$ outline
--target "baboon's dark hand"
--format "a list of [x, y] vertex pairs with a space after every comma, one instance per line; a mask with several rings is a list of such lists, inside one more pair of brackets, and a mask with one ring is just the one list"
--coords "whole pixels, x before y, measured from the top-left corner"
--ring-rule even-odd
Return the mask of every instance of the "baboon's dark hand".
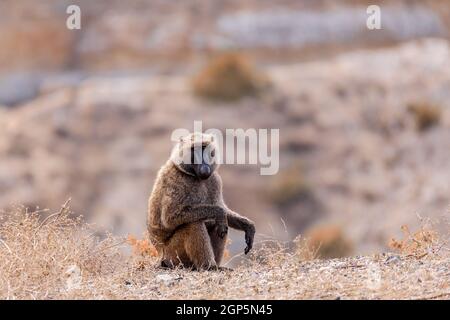
[[252, 226], [248, 228], [245, 232], [245, 241], [247, 246], [246, 247], [244, 251], [245, 254], [249, 254], [247, 253], [252, 249], [253, 245], [254, 237], [255, 233], [255, 229], [253, 225]]
[[217, 225], [217, 235], [222, 239], [226, 236], [228, 232], [228, 228], [227, 224], [221, 224]]

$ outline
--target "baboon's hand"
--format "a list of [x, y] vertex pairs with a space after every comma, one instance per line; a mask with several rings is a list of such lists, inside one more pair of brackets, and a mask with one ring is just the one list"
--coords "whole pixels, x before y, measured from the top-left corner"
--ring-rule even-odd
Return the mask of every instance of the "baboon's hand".
[[225, 223], [222, 223], [218, 224], [216, 229], [217, 233], [218, 236], [222, 239], [227, 235], [228, 231], [228, 225]]
[[228, 231], [228, 223], [225, 210], [222, 210], [220, 215], [217, 216], [216, 221], [216, 231], [218, 236], [222, 239], [227, 235]]
[[247, 253], [252, 249], [253, 245], [254, 237], [255, 233], [255, 229], [254, 225], [251, 225], [246, 229], [245, 234], [245, 241], [247, 246], [246, 247], [244, 251], [245, 254], [249, 254]]

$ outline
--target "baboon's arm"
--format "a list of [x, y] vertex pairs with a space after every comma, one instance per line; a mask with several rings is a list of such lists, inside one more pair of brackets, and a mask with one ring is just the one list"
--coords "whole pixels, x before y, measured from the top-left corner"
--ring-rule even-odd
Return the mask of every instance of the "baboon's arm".
[[225, 206], [228, 223], [229, 226], [234, 229], [241, 230], [245, 232], [245, 239], [247, 246], [245, 249], [245, 255], [252, 249], [255, 232], [254, 222], [247, 218], [238, 214]]
[[226, 211], [219, 206], [209, 205], [197, 205], [193, 206], [186, 206], [178, 208], [173, 208], [172, 206], [168, 206], [164, 208], [161, 216], [162, 222], [165, 227], [169, 229], [174, 229], [181, 225], [186, 224], [207, 220], [215, 220], [217, 224], [226, 226], [227, 222]]

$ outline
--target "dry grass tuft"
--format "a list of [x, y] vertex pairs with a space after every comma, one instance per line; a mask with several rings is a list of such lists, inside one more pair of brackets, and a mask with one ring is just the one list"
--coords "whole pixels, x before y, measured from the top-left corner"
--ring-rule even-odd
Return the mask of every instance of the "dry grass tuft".
[[194, 93], [198, 96], [214, 100], [230, 101], [234, 101], [246, 96], [256, 96], [267, 83], [267, 79], [254, 69], [249, 60], [240, 54], [236, 53], [228, 53], [214, 57], [199, 74], [195, 76], [192, 82]]
[[61, 295], [62, 290], [69, 291], [77, 286], [78, 280], [73, 278], [94, 277], [113, 272], [120, 261], [116, 247], [117, 239], [109, 236], [102, 240], [98, 239], [88, 225], [81, 223], [81, 218], [72, 218], [67, 202], [61, 210], [42, 219], [43, 211], [29, 212], [25, 207], [20, 207], [3, 216], [3, 220], [0, 225], [0, 297], [8, 299], [51, 299]]
[[227, 238], [224, 251], [223, 256], [223, 261], [227, 261], [231, 257], [230, 252], [228, 248], [231, 245], [232, 241], [230, 238]]
[[146, 233], [142, 239], [138, 239], [132, 235], [127, 236], [127, 243], [131, 246], [132, 250], [132, 264], [134, 268], [141, 271], [147, 268], [152, 268], [154, 265], [154, 258], [158, 258], [158, 252], [154, 245], [151, 243], [147, 234]]
[[440, 122], [442, 115], [441, 108], [433, 104], [422, 102], [424, 103], [412, 103], [408, 106], [408, 110], [414, 117], [415, 122], [417, 130], [424, 131], [436, 125]]
[[127, 238], [127, 242], [132, 248], [133, 254], [137, 256], [148, 257], [158, 257], [158, 253], [156, 249], [153, 244], [149, 241], [147, 236], [144, 236], [144, 238], [140, 240], [135, 237], [136, 236], [130, 235]]
[[429, 226], [426, 225], [421, 227], [418, 231], [412, 233], [406, 225], [402, 225], [401, 229], [403, 233], [403, 239], [397, 240], [392, 238], [388, 246], [404, 255], [411, 256], [419, 259], [424, 257], [432, 253], [437, 253], [442, 248], [443, 244], [437, 232]]
[[294, 240], [295, 250], [295, 254], [300, 260], [301, 261], [310, 261], [314, 260], [318, 258], [318, 251], [319, 247], [316, 247], [312, 244], [310, 239], [305, 237], [299, 236], [297, 236]]

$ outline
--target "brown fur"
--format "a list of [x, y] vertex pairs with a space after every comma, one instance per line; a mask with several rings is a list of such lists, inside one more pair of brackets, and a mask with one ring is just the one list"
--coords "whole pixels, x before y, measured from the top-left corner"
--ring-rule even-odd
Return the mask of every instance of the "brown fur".
[[[151, 239], [161, 256], [163, 266], [170, 267], [181, 265], [187, 267], [198, 269], [214, 269], [220, 266], [226, 241], [228, 226], [245, 232], [246, 245], [245, 254], [252, 248], [255, 231], [254, 223], [250, 220], [229, 209], [224, 203], [222, 195], [222, 182], [217, 170], [217, 165], [211, 166], [214, 170], [209, 178], [202, 180], [186, 172], [187, 164], [176, 165], [171, 157], [159, 172], [149, 200], [148, 222], [148, 230]], [[183, 139], [175, 148], [174, 152], [189, 149], [192, 145], [191, 135]], [[207, 144], [214, 143], [211, 136], [202, 135]]]

